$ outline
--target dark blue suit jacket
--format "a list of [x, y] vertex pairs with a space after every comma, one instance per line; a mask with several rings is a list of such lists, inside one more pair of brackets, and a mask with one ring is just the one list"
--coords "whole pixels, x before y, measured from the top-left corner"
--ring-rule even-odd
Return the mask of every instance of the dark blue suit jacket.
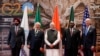
[[83, 47], [87, 48], [91, 48], [91, 46], [95, 46], [96, 44], [96, 31], [95, 27], [91, 26], [90, 27], [87, 34], [86, 36], [84, 32], [82, 35], [82, 43]]
[[40, 30], [35, 36], [35, 30], [33, 28], [31, 31], [30, 29], [29, 35], [27, 40], [27, 44], [30, 45], [31, 50], [32, 49], [37, 49], [35, 48], [40, 49], [38, 48], [43, 47], [44, 43], [44, 32]]
[[19, 28], [17, 34], [15, 32], [15, 27], [13, 25], [10, 29], [8, 37], [8, 45], [12, 46], [10, 47], [12, 48], [17, 47], [15, 46], [21, 47], [22, 43], [24, 46], [25, 42], [25, 38], [24, 29], [20, 27]]

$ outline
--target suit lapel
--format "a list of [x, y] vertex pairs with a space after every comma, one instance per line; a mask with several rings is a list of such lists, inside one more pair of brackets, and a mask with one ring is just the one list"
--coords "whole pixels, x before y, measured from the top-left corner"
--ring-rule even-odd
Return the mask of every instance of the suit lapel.
[[17, 34], [18, 34], [21, 28], [19, 26], [18, 29]]
[[37, 33], [35, 29], [33, 29], [34, 35], [37, 36]]
[[88, 35], [91, 30], [91, 25], [88, 30], [87, 35]]
[[40, 30], [38, 30], [37, 35], [37, 37], [40, 33]]
[[40, 31], [39, 29], [37, 33], [35, 29], [34, 28], [34, 32], [37, 36], [40, 32]]
[[15, 25], [13, 28], [14, 35], [15, 34], [16, 35], [15, 29]]
[[[17, 32], [14, 33], [16, 34], [17, 36], [20, 30], [20, 27], [18, 26], [17, 25], [18, 29], [17, 27]], [[15, 30], [15, 27], [14, 28]]]
[[71, 36], [70, 27], [68, 30], [70, 36]]
[[72, 34], [69, 28], [69, 32], [70, 36], [73, 36], [74, 32], [75, 34], [75, 29], [73, 27]]
[[76, 31], [74, 27], [73, 29], [72, 36], [74, 35]]

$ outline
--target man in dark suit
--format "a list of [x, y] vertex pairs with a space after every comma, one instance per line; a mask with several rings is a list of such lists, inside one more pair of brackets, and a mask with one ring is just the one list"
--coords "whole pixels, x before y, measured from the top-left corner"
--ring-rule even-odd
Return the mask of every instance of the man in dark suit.
[[85, 31], [84, 29], [85, 33], [82, 33], [82, 45], [81, 46], [84, 52], [84, 56], [93, 56], [93, 53], [95, 49], [96, 41], [96, 31], [95, 27], [91, 26], [91, 21], [88, 17], [85, 22], [86, 23], [86, 27]]
[[17, 18], [14, 19], [14, 24], [15, 25], [11, 26], [8, 37], [8, 44], [11, 49], [12, 55], [13, 56], [19, 56], [20, 50], [22, 46], [23, 49], [25, 42], [25, 38], [24, 29], [19, 26], [20, 24], [20, 20]]
[[74, 22], [72, 20], [69, 25], [69, 28], [67, 30], [66, 28], [64, 33], [63, 40], [63, 44], [65, 49], [64, 50], [64, 56], [77, 56], [78, 52], [78, 48], [80, 45], [80, 31], [78, 29], [74, 28]]
[[41, 52], [43, 48], [44, 44], [44, 32], [40, 29], [41, 25], [39, 22], [36, 22], [32, 30], [30, 30], [29, 35], [27, 41], [28, 46], [27, 46], [30, 50], [30, 56], [41, 56]]

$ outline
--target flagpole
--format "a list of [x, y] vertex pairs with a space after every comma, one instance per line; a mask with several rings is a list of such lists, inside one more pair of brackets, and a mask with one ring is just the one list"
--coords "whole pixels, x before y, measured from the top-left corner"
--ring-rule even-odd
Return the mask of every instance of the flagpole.
[[[27, 12], [28, 14], [27, 10], [27, 6], [26, 5], [23, 12], [23, 16], [22, 21], [20, 26], [24, 29], [25, 37], [25, 45], [23, 50], [26, 52], [24, 53], [21, 51], [20, 54], [25, 54], [25, 55], [29, 56], [29, 49], [27, 47], [27, 37], [29, 33], [29, 29], [28, 20], [28, 16]], [[20, 56], [21, 56], [22, 55], [20, 55]]]
[[39, 0], [38, 0], [37, 5], [38, 7], [39, 5]]
[[[63, 56], [63, 52], [62, 45], [62, 38], [60, 33], [60, 37], [61, 39], [59, 44], [59, 48], [60, 56]], [[58, 0], [56, 0], [57, 2], [56, 1], [56, 5], [57, 7], [59, 3], [58, 4]], [[58, 9], [58, 14], [61, 15], [59, 11]], [[61, 18], [60, 15], [59, 18]], [[59, 8], [60, 7], [58, 7], [58, 8]], [[60, 22], [60, 19], [59, 20]]]
[[37, 4], [37, 8], [39, 5], [39, 0], [38, 0]]

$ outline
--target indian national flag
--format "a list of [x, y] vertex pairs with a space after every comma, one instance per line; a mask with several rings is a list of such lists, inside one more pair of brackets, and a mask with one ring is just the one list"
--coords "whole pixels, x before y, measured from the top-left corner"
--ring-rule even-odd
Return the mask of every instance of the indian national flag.
[[[52, 21], [55, 25], [57, 31], [61, 32], [60, 25], [60, 20], [59, 16], [60, 18], [58, 10], [58, 6], [56, 6], [54, 10], [54, 15], [53, 13]], [[60, 47], [59, 51], [60, 49], [60, 56], [62, 56], [62, 41], [60, 41], [59, 47]], [[61, 36], [60, 35], [60, 37], [61, 37]]]

